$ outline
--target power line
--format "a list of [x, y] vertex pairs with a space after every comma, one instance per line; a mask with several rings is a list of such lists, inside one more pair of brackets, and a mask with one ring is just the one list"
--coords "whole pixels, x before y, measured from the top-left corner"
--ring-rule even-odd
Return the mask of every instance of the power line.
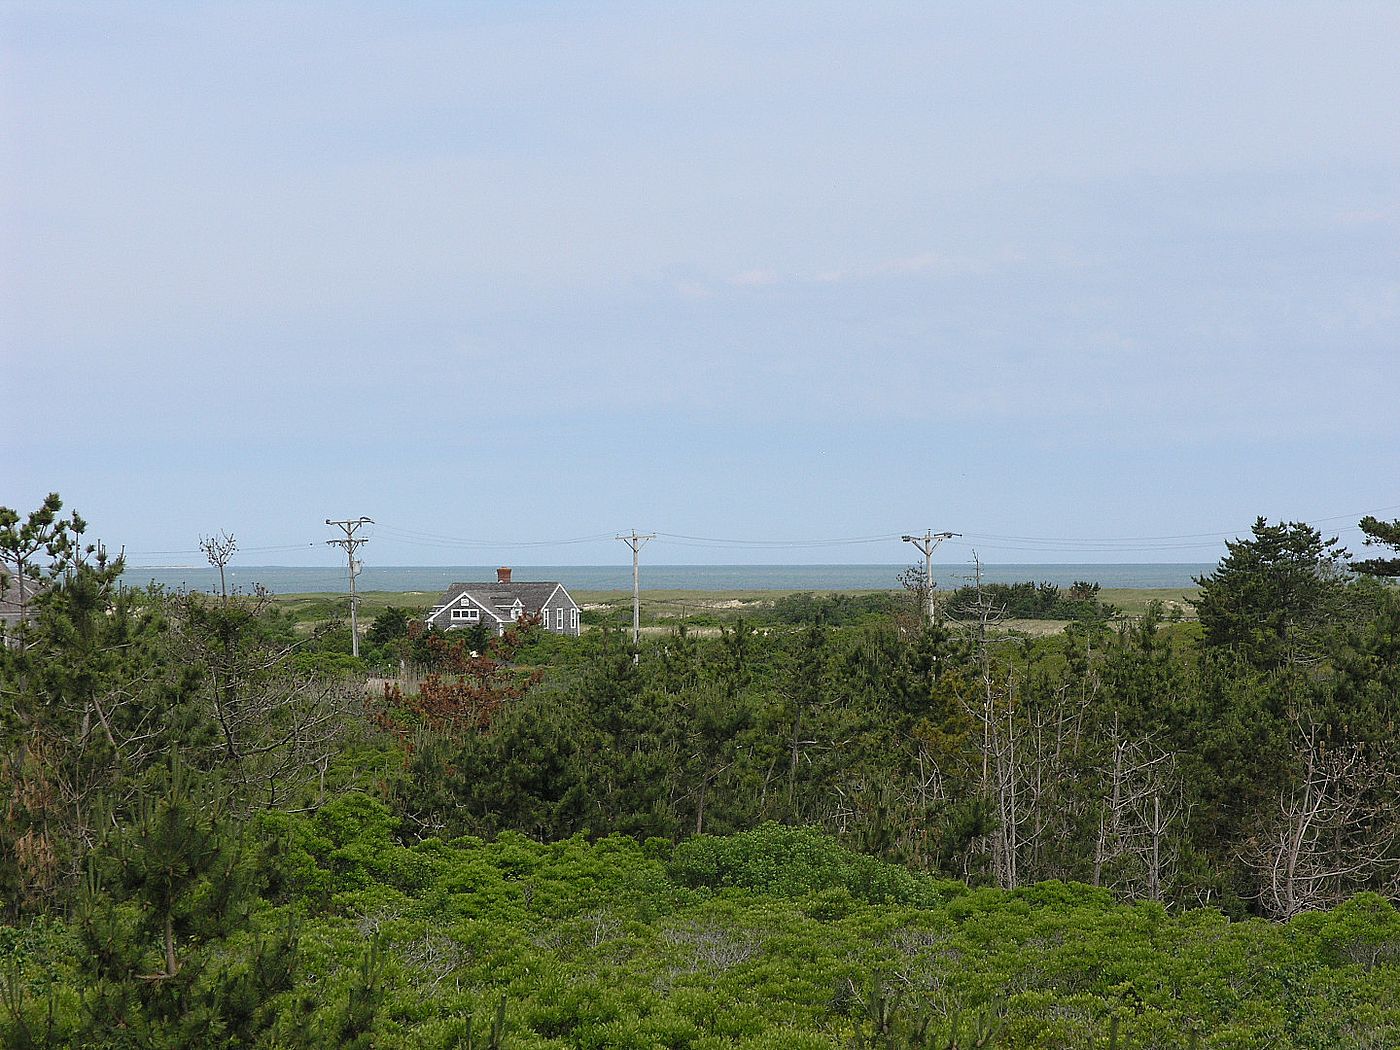
[[[1249, 532], [1251, 526], [1193, 533], [1106, 537], [1037, 536], [974, 532], [963, 534], [959, 547], [1022, 552], [1118, 553], [1211, 550], [1232, 538]], [[361, 540], [372, 538], [393, 544], [434, 549], [505, 550], [538, 550], [601, 542], [615, 537], [609, 533], [528, 540], [483, 540], [366, 521], [373, 526]], [[892, 534], [822, 538], [759, 539], [736, 537], [715, 537], [659, 532], [649, 535], [670, 547], [721, 550], [809, 550], [890, 543], [900, 538]], [[1396, 505], [1355, 513], [1330, 515], [1305, 519], [1314, 526], [1339, 521], [1355, 522], [1368, 515], [1379, 517], [1400, 508]], [[240, 554], [291, 552], [317, 546], [315, 542], [240, 547]], [[199, 556], [202, 552], [196, 548], [128, 552], [128, 557]], [[1335, 529], [1340, 535], [1360, 532], [1352, 523]]]
[[1090, 555], [1095, 554], [1142, 554], [1197, 551], [1202, 553], [1219, 550], [1223, 542], [1204, 544], [1174, 545], [1161, 545], [1134, 547], [1122, 546], [1117, 547], [1027, 546], [975, 542], [975, 538], [971, 538], [966, 542], [954, 544], [965, 551], [994, 551], [1030, 554], [1052, 554], [1056, 553]]
[[377, 530], [388, 534], [385, 538], [398, 542], [423, 545], [454, 546], [485, 549], [500, 548], [531, 548], [561, 546], [602, 541], [612, 538], [611, 534], [605, 533], [564, 539], [493, 541], [482, 540], [379, 524]]
[[[1250, 529], [1232, 528], [1197, 533], [1125, 537], [1034, 537], [980, 533], [975, 535], [986, 539], [1041, 543], [1060, 542], [1082, 544], [1100, 544], [1127, 543], [1140, 544], [1152, 541], [1168, 541], [1218, 538], [1242, 534]], [[1315, 525], [1333, 521], [1358, 521], [1369, 514], [1373, 516], [1400, 509], [1400, 505], [1351, 514], [1340, 514], [1306, 519], [1307, 523]]]
[[[270, 553], [304, 549], [317, 546], [315, 542], [252, 547], [239, 546], [240, 553]], [[198, 555], [204, 553], [198, 548], [146, 551], [127, 551], [128, 556], [137, 556], [146, 557], [155, 556]]]
[[683, 546], [711, 546], [741, 548], [783, 548], [788, 549], [829, 547], [836, 546], [887, 543], [895, 539], [893, 533], [875, 536], [820, 539], [747, 540], [731, 538], [702, 537], [660, 532], [656, 535], [668, 543]]

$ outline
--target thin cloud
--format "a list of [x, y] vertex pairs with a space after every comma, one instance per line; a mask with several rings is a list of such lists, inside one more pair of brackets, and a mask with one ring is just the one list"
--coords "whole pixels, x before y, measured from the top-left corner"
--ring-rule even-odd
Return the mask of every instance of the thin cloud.
[[738, 287], [764, 287], [778, 284], [781, 279], [777, 273], [771, 270], [763, 269], [753, 269], [734, 275], [729, 279], [729, 283]]
[[[979, 256], [924, 251], [908, 255], [894, 256], [865, 264], [857, 264], [807, 273], [783, 274], [771, 268], [753, 268], [736, 273], [725, 279], [724, 283], [737, 288], [759, 288], [801, 284], [839, 284], [891, 277], [924, 275], [941, 278], [985, 275], [1007, 267], [1025, 262], [1029, 256], [1021, 250], [1007, 250]], [[702, 287], [706, 296], [710, 290], [695, 282], [685, 282], [676, 288], [684, 294], [692, 297]]]
[[818, 283], [830, 284], [874, 279], [892, 276], [925, 274], [938, 277], [951, 277], [984, 275], [1006, 266], [1026, 261], [1026, 253], [1016, 250], [981, 257], [965, 255], [947, 255], [929, 251], [882, 260], [872, 264], [818, 272], [809, 279]]

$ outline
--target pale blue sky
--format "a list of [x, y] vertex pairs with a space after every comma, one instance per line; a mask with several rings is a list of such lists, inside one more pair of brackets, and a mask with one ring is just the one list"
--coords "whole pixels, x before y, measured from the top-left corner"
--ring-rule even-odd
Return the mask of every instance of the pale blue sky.
[[[0, 5], [0, 378], [7, 408], [0, 435], [0, 503], [28, 509], [55, 488], [108, 540], [152, 564], [222, 527], [240, 537], [244, 563], [330, 561], [323, 518], [371, 515], [384, 525], [363, 555], [377, 564], [616, 561], [628, 552], [611, 539], [554, 548], [468, 547], [409, 535], [538, 542], [641, 530], [754, 540], [871, 536], [952, 528], [989, 561], [1211, 561], [1220, 550], [1209, 535], [1246, 529], [1256, 514], [1352, 524], [1356, 514], [1400, 506], [1400, 4], [1386, 3], [770, 4], [728, 3]], [[655, 561], [904, 561], [898, 542], [823, 549], [701, 548], [657, 541]], [[1065, 544], [1061, 539], [1166, 537], [1132, 544]]]

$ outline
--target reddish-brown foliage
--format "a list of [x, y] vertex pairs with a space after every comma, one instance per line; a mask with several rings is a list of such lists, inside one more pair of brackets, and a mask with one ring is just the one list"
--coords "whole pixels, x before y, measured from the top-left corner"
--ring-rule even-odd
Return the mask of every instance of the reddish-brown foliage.
[[383, 708], [374, 714], [375, 721], [383, 727], [406, 737], [414, 725], [449, 731], [486, 730], [502, 706], [524, 695], [543, 676], [541, 671], [521, 671], [510, 662], [527, 637], [527, 632], [538, 626], [538, 617], [507, 628], [503, 635], [490, 639], [483, 651], [471, 651], [466, 638], [431, 632], [426, 639], [432, 670], [420, 684], [417, 694], [404, 696], [397, 686], [386, 685]]

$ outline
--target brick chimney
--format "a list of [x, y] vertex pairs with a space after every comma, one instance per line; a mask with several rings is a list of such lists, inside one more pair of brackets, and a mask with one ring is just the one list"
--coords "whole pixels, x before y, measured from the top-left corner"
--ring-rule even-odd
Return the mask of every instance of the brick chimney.
[[512, 568], [508, 567], [499, 567], [497, 570], [497, 580], [498, 584], [506, 585], [511, 583]]

